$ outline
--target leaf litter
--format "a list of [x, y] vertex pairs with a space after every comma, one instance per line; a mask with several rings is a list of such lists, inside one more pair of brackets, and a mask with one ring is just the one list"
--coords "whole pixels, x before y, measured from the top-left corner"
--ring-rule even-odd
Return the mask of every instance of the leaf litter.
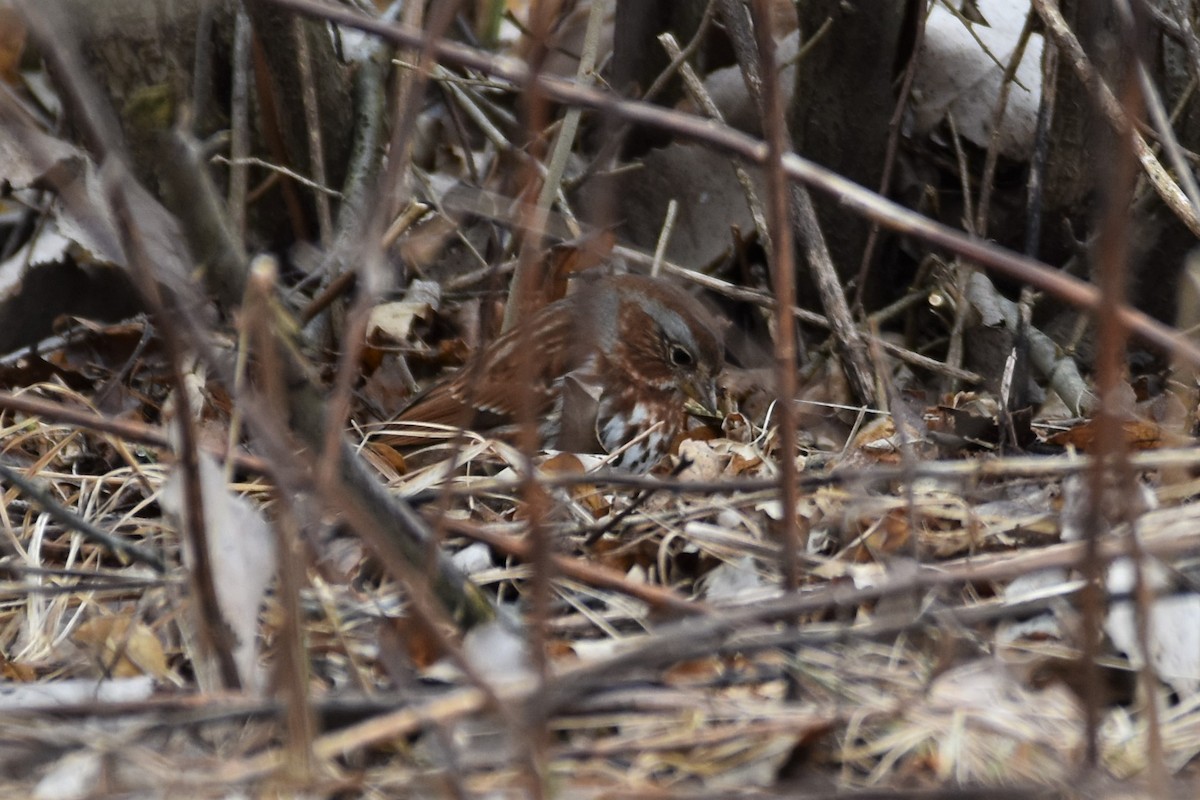
[[[1081, 548], [1065, 530], [1075, 523], [1062, 505], [1094, 502], [1061, 497], [1060, 478], [1083, 470], [1087, 422], [1035, 416], [1030, 436], [1050, 444], [1063, 426], [1079, 435], [1040, 458], [997, 454], [1000, 425], [940, 443], [936, 459], [912, 463], [893, 422], [861, 427], [851, 411], [806, 407], [843, 434], [801, 441], [797, 524], [806, 537], [800, 587], [788, 593], [774, 463], [783, 451], [772, 427], [744, 417], [728, 430], [695, 431], [657, 479], [611, 481], [589, 456], [536, 454], [540, 493], [527, 491], [525, 456], [509, 442], [427, 427], [428, 448], [396, 459], [371, 448], [372, 435], [394, 431], [365, 404], [356, 410], [351, 434], [387, 489], [421, 504], [461, 567], [498, 606], [519, 614], [533, 603], [534, 559], [517, 547], [536, 522], [561, 561], [551, 572], [539, 656], [529, 650], [528, 629], [506, 618], [466, 635], [459, 664], [413, 619], [409, 594], [335, 518], [310, 520], [300, 608], [307, 698], [322, 727], [310, 743], [319, 776], [308, 790], [332, 796], [348, 785], [375, 793], [521, 793], [534, 757], [551, 784], [572, 795], [737, 793], [820, 776], [846, 788], [1022, 783], [1067, 789], [1085, 759], [1085, 699], [1067, 677], [1082, 649], [1076, 595]], [[4, 480], [0, 574], [0, 706], [0, 790], [15, 796], [87, 797], [101, 778], [116, 792], [170, 791], [216, 797], [243, 790], [272, 791], [292, 747], [270, 702], [198, 689], [194, 598], [188, 587], [162, 409], [168, 396], [159, 353], [143, 350], [127, 370], [128, 347], [72, 351], [68, 340], [6, 362], [5, 389], [46, 404], [46, 412], [0, 411], [1, 457], [70, 514], [159, 554], [172, 567], [164, 574], [57, 521], [41, 502]], [[1144, 450], [1131, 463], [1163, 505], [1142, 510], [1106, 535], [1114, 555], [1135, 530], [1140, 554], [1111, 562], [1106, 589], [1120, 596], [1103, 624], [1118, 647], [1100, 659], [1114, 695], [1136, 664], [1150, 663], [1166, 683], [1155, 686], [1163, 761], [1184, 775], [1200, 747], [1200, 652], [1194, 652], [1196, 588], [1180, 559], [1197, 551], [1195, 495], [1166, 480], [1199, 460], [1191, 447], [1172, 447], [1151, 427], [1128, 435]], [[262, 474], [242, 467], [227, 474], [206, 456], [200, 471], [219, 596], [240, 646], [243, 677], [277, 675], [289, 613], [271, 584], [278, 500]], [[1122, 779], [1147, 770], [1145, 697], [1127, 695], [1100, 708], [1100, 765]], [[381, 306], [374, 325], [390, 346], [428, 351], [445, 345], [450, 313], [467, 320], [480, 309], [441, 301]], [[54, 422], [56, 406], [97, 412], [99, 390], [120, 386], [122, 408], [142, 437]], [[1139, 569], [1152, 590], [1169, 593], [1153, 609], [1152, 656], [1144, 659], [1130, 620]], [[195, 406], [217, 442], [232, 427], [230, 399], [197, 373]], [[926, 430], [960, 436], [949, 407], [964, 397], [916, 405]], [[93, 188], [96, 219], [66, 235], [79, 245], [115, 236]], [[65, 338], [113, 344], [129, 327], [71, 324]], [[542, 719], [543, 740], [530, 746], [514, 709]], [[1010, 594], [1015, 581], [1040, 574], [1042, 583]], [[119, 262], [118, 249], [92, 247], [97, 258]], [[444, 231], [433, 250], [464, 243]], [[56, 365], [55, 376], [38, 373], [38, 357]], [[1043, 623], [1015, 631], [1005, 624], [1024, 619]], [[706, 240], [705, 261], [719, 254]]]

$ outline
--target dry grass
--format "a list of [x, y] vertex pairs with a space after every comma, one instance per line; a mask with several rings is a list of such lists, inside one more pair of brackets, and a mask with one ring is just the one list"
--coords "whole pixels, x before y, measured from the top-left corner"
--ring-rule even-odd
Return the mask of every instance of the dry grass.
[[[170, 470], [153, 450], [112, 437], [9, 413], [3, 417], [5, 457], [76, 515], [162, 556], [172, 567], [162, 577], [82, 538], [10, 488], [2, 516], [6, 549], [0, 633], [10, 710], [0, 718], [0, 789], [10, 796], [81, 796], [150, 792], [217, 798], [237, 789], [258, 797], [298, 788], [319, 794], [525, 793], [535, 776], [556, 795], [685, 795], [697, 790], [745, 794], [787, 779], [835, 781], [842, 789], [946, 784], [1039, 785], [1069, 794], [1085, 754], [1084, 702], [1061, 673], [1074, 669], [1077, 617], [1064, 602], [1074, 587], [1065, 573], [1029, 598], [1003, 597], [1008, 579], [1060, 563], [1055, 504], [1041, 484], [1003, 478], [1003, 463], [986, 479], [925, 478], [899, 485], [872, 476], [891, 468], [860, 463], [853, 480], [829, 478], [849, 455], [833, 457], [801, 494], [800, 513], [814, 545], [799, 596], [783, 594], [772, 495], [750, 483], [767, 475], [763, 462], [747, 469], [756, 444], [690, 441], [685, 450], [711, 456], [701, 480], [718, 481], [737, 462], [728, 492], [698, 494], [681, 482], [639, 498], [637, 489], [562, 481], [563, 458], [552, 462], [540, 521], [559, 556], [608, 573], [610, 584], [558, 573], [544, 624], [552, 685], [582, 686], [557, 700], [539, 724], [540, 689], [522, 656], [513, 661], [505, 642], [465, 647], [466, 656], [506, 709], [500, 715], [468, 677], [428, 652], [428, 639], [410, 624], [403, 587], [381, 577], [357, 541], [325, 523], [307, 526], [309, 557], [300, 606], [311, 709], [322, 730], [308, 747], [288, 733], [280, 703], [245, 696], [195, 693], [192, 605], [179, 562], [179, 534], [155, 502]], [[469, 530], [519, 540], [529, 527], [513, 448], [470, 435], [431, 446], [456, 450], [457, 467], [436, 461], [406, 474], [382, 471], [393, 492], [424, 497], [428, 515], [484, 593], [508, 608], [526, 609], [531, 566], [470, 545]], [[1147, 719], [1139, 700], [1131, 706], [1100, 704], [1100, 771], [1125, 779], [1146, 771]], [[1200, 706], [1194, 697], [1162, 709], [1158, 723], [1166, 766], [1182, 773], [1200, 748]], [[1139, 528], [1147, 550], [1176, 547], [1198, 509], [1179, 503], [1143, 516]], [[260, 612], [261, 662], [276, 671], [285, 609], [274, 593]], [[637, 591], [648, 581], [695, 600], [699, 617], [673, 622]], [[272, 514], [269, 487], [249, 475], [227, 487]], [[85, 398], [45, 384], [29, 391], [82, 405]], [[1019, 549], [1025, 561], [1002, 580], [994, 577]], [[777, 604], [791, 596], [816, 600], [787, 614]], [[1042, 610], [1041, 622], [1012, 622]]]

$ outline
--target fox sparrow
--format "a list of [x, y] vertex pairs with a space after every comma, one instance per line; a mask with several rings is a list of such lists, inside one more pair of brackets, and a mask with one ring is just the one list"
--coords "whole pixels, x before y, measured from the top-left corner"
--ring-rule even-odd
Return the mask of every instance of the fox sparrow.
[[[625, 447], [611, 462], [614, 467], [634, 472], [647, 472], [668, 452], [678, 434], [684, 430], [689, 399], [711, 410], [716, 408], [715, 378], [723, 365], [723, 345], [712, 318], [700, 303], [680, 288], [661, 280], [627, 274], [594, 278], [584, 277], [574, 293], [539, 310], [520, 326], [495, 339], [458, 372], [417, 396], [396, 418], [402, 422], [435, 422], [501, 435], [516, 429], [520, 401], [532, 402], [544, 445], [574, 452], [615, 452]], [[417, 438], [394, 434], [378, 441], [395, 446], [417, 445]], [[521, 392], [517, 382], [524, 377], [533, 383]], [[522, 359], [534, 359], [523, 370]]]

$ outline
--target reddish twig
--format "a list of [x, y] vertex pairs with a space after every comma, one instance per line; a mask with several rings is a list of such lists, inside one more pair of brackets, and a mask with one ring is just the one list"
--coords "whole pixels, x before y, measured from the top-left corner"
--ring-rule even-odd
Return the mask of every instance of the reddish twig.
[[[797, 426], [793, 399], [797, 392], [795, 322], [792, 308], [795, 301], [795, 270], [789, 187], [782, 170], [782, 158], [791, 148], [784, 115], [785, 111], [775, 57], [775, 43], [771, 28], [769, 4], [764, 0], [754, 0], [752, 6], [761, 80], [761, 110], [764, 130], [769, 146], [769, 160], [766, 166], [767, 204], [772, 244], [773, 280], [776, 299], [776, 332], [774, 345], [779, 402], [776, 407], [780, 441], [779, 476], [784, 549], [783, 570], [785, 588], [794, 589], [800, 584], [798, 554], [805, 549], [796, 517], [798, 494], [796, 482]], [[845, 301], [839, 289], [838, 296], [844, 309]], [[854, 374], [854, 369], [847, 364], [847, 374]], [[830, 313], [831, 322], [839, 316], [835, 313]], [[860, 394], [858, 398], [866, 403], [867, 397]]]

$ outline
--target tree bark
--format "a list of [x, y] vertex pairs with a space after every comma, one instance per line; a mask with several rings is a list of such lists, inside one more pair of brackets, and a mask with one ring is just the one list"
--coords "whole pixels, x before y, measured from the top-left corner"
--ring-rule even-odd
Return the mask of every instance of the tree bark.
[[[894, 78], [910, 58], [918, 13], [923, 13], [923, 4], [910, 2], [846, 2], [842, 0], [809, 0], [798, 6], [802, 48], [830, 20], [829, 26], [798, 64], [791, 116], [796, 151], [867, 188], [878, 189], [882, 176], [890, 123], [894, 108]], [[845, 280], [858, 274], [870, 223], [860, 216], [846, 211], [833, 200], [818, 196], [815, 206], [838, 274]], [[889, 289], [878, 281], [871, 281], [863, 295], [867, 306], [886, 297]]]

